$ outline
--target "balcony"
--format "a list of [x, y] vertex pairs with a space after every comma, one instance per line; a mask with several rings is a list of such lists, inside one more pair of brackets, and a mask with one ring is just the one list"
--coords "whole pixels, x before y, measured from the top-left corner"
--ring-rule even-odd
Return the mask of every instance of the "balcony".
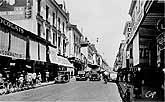
[[87, 47], [89, 44], [89, 42], [81, 42], [80, 46], [81, 44], [81, 47]]
[[47, 20], [45, 20], [45, 24], [49, 29], [51, 27], [50, 22]]
[[42, 16], [41, 16], [39, 12], [38, 12], [36, 16], [36, 19], [41, 22], [44, 22], [44, 20]]

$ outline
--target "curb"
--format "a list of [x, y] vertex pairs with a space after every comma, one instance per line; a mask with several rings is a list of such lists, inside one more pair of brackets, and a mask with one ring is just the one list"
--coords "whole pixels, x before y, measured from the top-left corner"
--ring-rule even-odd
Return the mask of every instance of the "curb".
[[36, 88], [49, 85], [53, 85], [54, 83], [54, 81], [47, 83], [43, 84], [42, 82], [41, 85], [35, 86], [35, 88]]

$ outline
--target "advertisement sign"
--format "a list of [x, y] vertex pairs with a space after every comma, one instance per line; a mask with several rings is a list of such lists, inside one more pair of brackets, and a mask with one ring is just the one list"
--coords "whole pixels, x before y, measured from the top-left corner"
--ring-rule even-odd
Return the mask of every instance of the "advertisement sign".
[[[20, 27], [12, 23], [5, 19], [1, 17], [0, 18], [0, 25], [9, 27], [10, 28], [15, 31], [17, 31], [23, 34], [24, 33], [24, 29], [23, 29]], [[0, 28], [1, 30], [1, 26]]]
[[139, 60], [140, 60], [139, 55], [139, 34], [138, 32], [133, 41], [133, 64], [134, 66], [140, 63]]
[[0, 16], [2, 16], [9, 19], [27, 19], [31, 18], [32, 14], [32, 4], [33, 0], [0, 0]]

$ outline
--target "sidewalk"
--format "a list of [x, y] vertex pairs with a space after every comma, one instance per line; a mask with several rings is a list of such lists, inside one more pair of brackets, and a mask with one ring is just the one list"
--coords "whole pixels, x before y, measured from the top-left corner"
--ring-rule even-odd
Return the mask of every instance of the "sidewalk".
[[[54, 84], [54, 81], [50, 81], [48, 82], [44, 82], [36, 85], [35, 88], [43, 86], [51, 85]], [[71, 78], [69, 82], [71, 82], [75, 80], [74, 76], [73, 78]]]
[[[134, 86], [130, 85], [127, 84], [130, 88], [129, 87], [130, 95], [130, 102], [163, 102], [165, 101], [161, 101], [150, 99], [142, 99], [144, 98], [140, 99], [135, 99], [134, 97], [135, 95], [133, 93], [133, 87]], [[119, 91], [120, 95], [124, 102], [127, 102], [129, 101], [126, 101], [125, 96], [126, 88], [127, 90], [126, 84], [127, 83], [123, 82], [118, 82], [117, 84]]]
[[35, 88], [43, 86], [51, 85], [54, 84], [54, 81], [49, 81], [51, 82], [44, 82], [36, 85]]

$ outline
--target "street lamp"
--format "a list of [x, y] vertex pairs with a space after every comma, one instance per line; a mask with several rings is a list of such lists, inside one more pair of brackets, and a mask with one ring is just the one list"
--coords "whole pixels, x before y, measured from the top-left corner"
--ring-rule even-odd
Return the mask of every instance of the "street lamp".
[[142, 69], [138, 67], [138, 71], [140, 72], [141, 70]]
[[165, 68], [162, 69], [165, 74]]

